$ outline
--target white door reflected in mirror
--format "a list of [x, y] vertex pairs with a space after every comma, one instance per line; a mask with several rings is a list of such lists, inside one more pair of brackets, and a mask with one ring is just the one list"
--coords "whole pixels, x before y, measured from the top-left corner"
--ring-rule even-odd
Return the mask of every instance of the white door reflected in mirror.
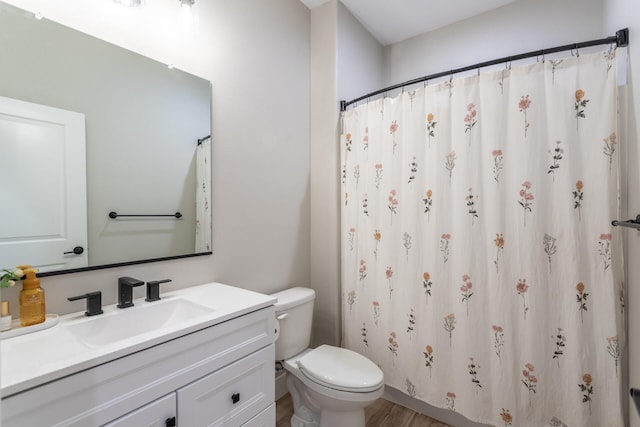
[[0, 226], [0, 268], [10, 268], [22, 264], [31, 264], [42, 272], [84, 267], [88, 266], [86, 207], [85, 115], [78, 113], [13, 99], [0, 96], [0, 158], [2, 162], [0, 169], [0, 198], [3, 202]]

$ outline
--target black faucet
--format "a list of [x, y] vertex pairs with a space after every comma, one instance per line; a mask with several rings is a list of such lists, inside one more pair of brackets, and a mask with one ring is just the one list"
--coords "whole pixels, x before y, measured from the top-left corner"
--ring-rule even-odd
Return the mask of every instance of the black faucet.
[[68, 297], [68, 301], [73, 301], [86, 298], [86, 307], [85, 316], [91, 316], [98, 315], [103, 313], [101, 299], [101, 291], [96, 291], [94, 292], [90, 292], [86, 294], [72, 297]]
[[147, 282], [146, 292], [146, 296], [145, 301], [151, 302], [153, 301], [157, 301], [161, 299], [159, 295], [159, 284], [164, 283], [171, 282], [171, 279], [166, 279], [162, 280], [156, 281], [151, 281]]
[[118, 278], [118, 302], [117, 307], [122, 308], [133, 307], [133, 287], [141, 286], [144, 285], [144, 282], [134, 278], [125, 276]]

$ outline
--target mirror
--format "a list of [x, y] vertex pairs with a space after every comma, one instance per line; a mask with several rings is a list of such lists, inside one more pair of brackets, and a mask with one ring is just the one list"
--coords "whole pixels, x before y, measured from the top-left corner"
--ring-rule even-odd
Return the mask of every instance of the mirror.
[[[37, 19], [30, 13], [0, 2], [0, 55], [3, 59], [0, 75], [0, 96], [79, 113], [85, 116], [86, 152], [87, 243], [88, 265], [82, 268], [45, 270], [42, 276], [184, 257], [210, 254], [211, 229], [209, 225], [196, 233], [197, 202], [196, 197], [199, 140], [207, 139], [211, 132], [211, 85], [208, 81], [45, 19]], [[111, 211], [127, 215], [162, 215], [180, 212], [181, 217], [108, 217]], [[210, 244], [196, 246], [196, 238]], [[16, 170], [30, 171], [26, 161], [24, 167]], [[2, 181], [0, 188], [12, 184]]]

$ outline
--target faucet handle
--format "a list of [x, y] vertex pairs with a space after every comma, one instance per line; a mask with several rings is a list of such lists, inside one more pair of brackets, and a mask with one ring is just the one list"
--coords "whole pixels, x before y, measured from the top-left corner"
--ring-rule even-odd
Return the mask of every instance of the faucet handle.
[[90, 316], [98, 315], [103, 313], [102, 306], [101, 291], [94, 291], [86, 294], [72, 297], [68, 297], [68, 301], [74, 301], [82, 299], [87, 299], [85, 315]]
[[146, 296], [145, 301], [151, 302], [156, 301], [161, 299], [159, 295], [159, 285], [162, 283], [167, 283], [173, 281], [170, 279], [166, 279], [162, 280], [156, 281], [151, 281], [147, 282], [146, 292]]

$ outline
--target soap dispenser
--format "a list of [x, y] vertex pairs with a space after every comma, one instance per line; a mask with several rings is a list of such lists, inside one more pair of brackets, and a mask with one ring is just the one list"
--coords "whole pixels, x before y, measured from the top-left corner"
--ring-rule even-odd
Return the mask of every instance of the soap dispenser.
[[46, 318], [45, 299], [44, 291], [40, 286], [40, 281], [37, 277], [38, 270], [29, 266], [21, 266], [25, 276], [22, 282], [22, 288], [19, 299], [20, 305], [20, 322], [22, 327], [38, 324], [44, 322]]

